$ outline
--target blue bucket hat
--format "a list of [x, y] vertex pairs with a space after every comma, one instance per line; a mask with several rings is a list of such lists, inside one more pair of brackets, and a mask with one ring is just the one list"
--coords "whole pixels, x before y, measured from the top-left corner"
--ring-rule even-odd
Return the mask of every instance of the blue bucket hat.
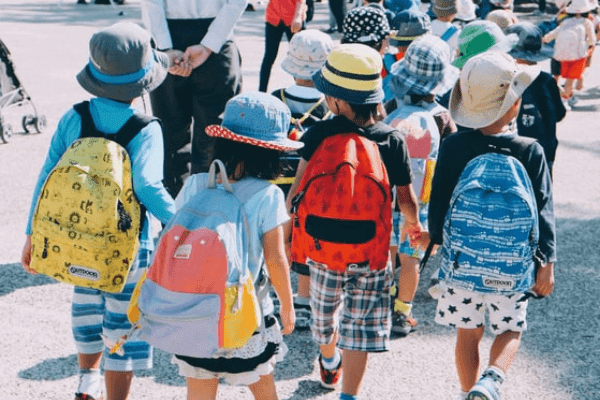
[[507, 53], [516, 59], [525, 60], [531, 62], [538, 62], [552, 57], [554, 52], [551, 46], [542, 42], [542, 31], [536, 26], [529, 22], [522, 22], [509, 26], [506, 31], [507, 34], [517, 34], [519, 39], [515, 47]]
[[304, 143], [288, 139], [288, 132], [290, 125], [291, 113], [288, 107], [280, 100], [269, 94], [256, 91], [251, 91], [240, 94], [230, 99], [226, 104], [221, 125], [209, 125], [205, 130], [208, 136], [222, 138], [280, 151], [290, 151], [302, 148]]
[[407, 46], [418, 37], [430, 32], [430, 27], [431, 21], [429, 16], [425, 13], [416, 9], [411, 8], [397, 13], [393, 19], [391, 25], [392, 33], [389, 39], [390, 46]]

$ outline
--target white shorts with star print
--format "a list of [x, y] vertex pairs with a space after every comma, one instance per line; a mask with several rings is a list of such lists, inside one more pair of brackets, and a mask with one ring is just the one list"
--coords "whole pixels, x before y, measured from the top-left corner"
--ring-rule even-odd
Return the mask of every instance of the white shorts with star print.
[[526, 317], [528, 300], [522, 300], [525, 294], [521, 293], [509, 295], [480, 293], [448, 286], [443, 288], [443, 293], [438, 300], [435, 318], [436, 323], [443, 325], [466, 329], [475, 329], [485, 325], [485, 311], [488, 310], [489, 327], [493, 334], [498, 335], [506, 331], [523, 332], [527, 329]]

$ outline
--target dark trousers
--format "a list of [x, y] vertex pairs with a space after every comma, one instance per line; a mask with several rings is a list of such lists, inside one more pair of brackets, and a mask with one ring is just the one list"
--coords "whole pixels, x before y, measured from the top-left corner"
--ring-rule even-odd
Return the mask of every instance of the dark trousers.
[[343, 32], [344, 9], [344, 2], [347, 0], [329, 0], [329, 5], [330, 11], [334, 17], [337, 25], [337, 32]]
[[[218, 53], [214, 53], [188, 77], [182, 77], [169, 74], [163, 83], [149, 95], [154, 115], [161, 119], [163, 127], [165, 158], [164, 184], [174, 198], [181, 188], [186, 177], [191, 173], [207, 172], [213, 159], [215, 140], [204, 133], [206, 126], [221, 123], [219, 115], [223, 112], [227, 101], [241, 92], [242, 77], [241, 72], [241, 58], [237, 47], [233, 41], [227, 41]], [[188, 21], [178, 21], [173, 25], [168, 22], [175, 49], [183, 50], [191, 45], [200, 43], [201, 39], [197, 37], [198, 27]], [[202, 23], [202, 27], [210, 25]], [[189, 35], [190, 31], [197, 35]]]
[[274, 26], [268, 23], [265, 24], [265, 51], [260, 70], [259, 87], [259, 91], [266, 92], [272, 68], [278, 53], [280, 43], [284, 33], [285, 33], [289, 43], [293, 35], [290, 27], [287, 26], [281, 21], [278, 26]]

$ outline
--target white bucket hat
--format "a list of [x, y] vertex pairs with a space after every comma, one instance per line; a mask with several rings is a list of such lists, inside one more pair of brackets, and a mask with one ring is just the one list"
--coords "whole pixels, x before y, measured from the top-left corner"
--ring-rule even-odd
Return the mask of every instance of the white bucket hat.
[[452, 118], [459, 125], [469, 128], [477, 129], [489, 126], [501, 118], [522, 95], [526, 89], [540, 73], [539, 67], [519, 64], [510, 56], [505, 53], [494, 51], [490, 51], [475, 56], [467, 61], [461, 72], [460, 77], [451, 94], [449, 110]]
[[572, 0], [569, 4], [566, 9], [567, 14], [580, 14], [588, 12], [595, 8], [595, 6], [592, 1], [588, 0]]
[[320, 69], [326, 61], [327, 57], [334, 47], [334, 43], [329, 35], [318, 30], [312, 29], [306, 29], [294, 35], [290, 41], [288, 54], [281, 64], [282, 69], [294, 77], [300, 79], [312, 80], [312, 75]]

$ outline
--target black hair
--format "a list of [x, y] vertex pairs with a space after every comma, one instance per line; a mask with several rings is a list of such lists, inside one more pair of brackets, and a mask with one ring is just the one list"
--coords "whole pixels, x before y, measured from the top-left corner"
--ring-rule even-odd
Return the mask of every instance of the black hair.
[[[283, 165], [281, 161], [281, 152], [277, 150], [264, 148], [258, 146], [222, 138], [217, 138], [215, 150], [215, 158], [220, 160], [224, 163], [228, 177], [239, 180], [245, 177], [253, 177], [268, 180], [272, 180], [280, 176], [283, 172]], [[239, 165], [241, 165], [240, 170], [236, 171]]]
[[[379, 52], [380, 52], [383, 45], [383, 41], [369, 41], [367, 42], [360, 42], [360, 44], [363, 44], [370, 47]], [[355, 42], [349, 41], [347, 39], [344, 38], [340, 39], [340, 44], [357, 43], [359, 42]]]
[[381, 103], [363, 104], [354, 104], [348, 103], [355, 116], [355, 119], [360, 122], [366, 122], [372, 118], [376, 121], [382, 121], [386, 116], [385, 110]]

